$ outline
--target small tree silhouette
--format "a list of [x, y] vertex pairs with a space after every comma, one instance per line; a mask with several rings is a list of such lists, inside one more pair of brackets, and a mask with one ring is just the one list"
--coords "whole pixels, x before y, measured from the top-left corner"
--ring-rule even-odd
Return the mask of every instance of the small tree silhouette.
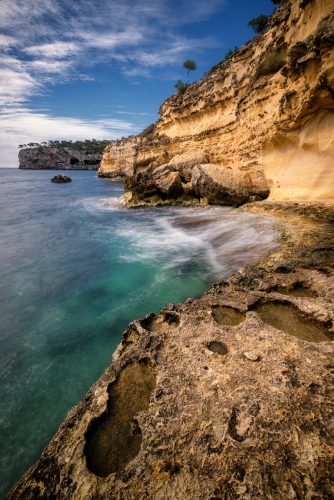
[[268, 26], [268, 24], [269, 16], [265, 15], [261, 15], [256, 18], [250, 20], [248, 24], [255, 32], [259, 34], [265, 31], [265, 30]]
[[183, 68], [186, 69], [188, 77], [188, 82], [190, 82], [190, 71], [194, 71], [197, 69], [197, 65], [195, 61], [189, 59], [183, 62]]

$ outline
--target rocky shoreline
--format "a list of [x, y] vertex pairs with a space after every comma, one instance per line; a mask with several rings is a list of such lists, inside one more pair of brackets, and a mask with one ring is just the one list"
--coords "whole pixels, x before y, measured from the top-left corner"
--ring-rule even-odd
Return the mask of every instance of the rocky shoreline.
[[[128, 325], [111, 364], [83, 400], [73, 408], [40, 458], [9, 493], [8, 499], [199, 499], [255, 499], [334, 498], [333, 396], [334, 280], [333, 132], [334, 116], [334, 1], [283, 1], [271, 18], [267, 30], [220, 63], [204, 78], [186, 88], [184, 92], [170, 97], [160, 106], [160, 119], [141, 134], [113, 142], [105, 148], [98, 176], [125, 179], [126, 192], [121, 201], [123, 207], [220, 204], [274, 217], [280, 231], [280, 248], [255, 266], [248, 267], [212, 286], [200, 299], [189, 299], [183, 304], [168, 305], [158, 314], [151, 314]], [[82, 159], [71, 153], [70, 164]]]
[[112, 364], [88, 393], [85, 399], [72, 409], [39, 460], [10, 492], [7, 499], [28, 498], [134, 498], [215, 498], [333, 498], [333, 431], [331, 407], [333, 399], [331, 380], [334, 372], [333, 354], [334, 322], [334, 208], [330, 205], [311, 203], [279, 203], [266, 201], [243, 206], [239, 209], [274, 216], [280, 229], [280, 248], [258, 264], [240, 271], [222, 282], [214, 285], [199, 299], [188, 299], [184, 304], [168, 305], [157, 315], [151, 314], [130, 324], [113, 358]]

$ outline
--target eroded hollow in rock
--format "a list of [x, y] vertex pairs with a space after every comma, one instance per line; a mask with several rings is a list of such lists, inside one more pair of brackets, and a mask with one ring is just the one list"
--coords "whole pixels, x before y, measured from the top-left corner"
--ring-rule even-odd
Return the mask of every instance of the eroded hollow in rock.
[[228, 352], [228, 350], [226, 346], [221, 342], [216, 341], [212, 341], [207, 344], [207, 348], [211, 351], [218, 354], [222, 355], [226, 355]]
[[290, 304], [274, 301], [273, 302], [263, 303], [259, 302], [252, 308], [261, 318], [264, 322], [274, 327], [300, 339], [310, 342], [319, 342], [333, 340], [331, 335], [326, 328], [319, 323], [309, 319], [305, 316], [295, 307]]
[[245, 319], [245, 315], [236, 309], [226, 306], [222, 306], [218, 305], [212, 307], [212, 315], [216, 322], [222, 325], [227, 326], [235, 326], [241, 324]]
[[128, 364], [122, 371], [117, 379], [109, 388], [109, 398], [106, 412], [98, 418], [93, 421], [86, 436], [85, 454], [89, 470], [99, 476], [105, 477], [112, 473], [118, 472], [124, 469], [128, 463], [136, 457], [140, 450], [142, 438], [140, 429], [135, 419], [136, 415], [148, 408], [151, 394], [156, 384], [155, 370], [146, 362]]
[[301, 283], [295, 283], [292, 288], [288, 288], [280, 286], [277, 286], [271, 289], [272, 292], [277, 292], [281, 294], [289, 296], [298, 297], [313, 298], [318, 296], [317, 293]]
[[180, 316], [177, 314], [173, 312], [169, 311], [164, 311], [163, 314], [164, 321], [170, 325], [178, 326], [180, 323]]

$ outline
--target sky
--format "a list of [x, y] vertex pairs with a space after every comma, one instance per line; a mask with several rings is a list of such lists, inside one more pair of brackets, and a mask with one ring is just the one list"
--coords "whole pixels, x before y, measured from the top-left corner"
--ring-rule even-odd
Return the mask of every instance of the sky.
[[223, 58], [228, 50], [244, 43], [255, 36], [247, 21], [261, 14], [271, 14], [275, 5], [269, 0], [101, 0], [0, 0], [0, 167], [18, 167], [18, 144], [51, 140], [115, 139], [137, 133], [158, 119], [158, 110], [163, 101], [175, 92], [174, 84], [179, 79], [188, 79], [182, 65], [187, 58], [197, 62], [197, 70], [190, 75], [192, 81], [202, 78], [204, 72]]

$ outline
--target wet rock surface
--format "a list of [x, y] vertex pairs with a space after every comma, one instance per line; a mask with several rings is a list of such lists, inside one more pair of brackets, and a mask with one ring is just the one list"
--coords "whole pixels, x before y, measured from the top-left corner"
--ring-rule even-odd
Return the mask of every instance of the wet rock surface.
[[140, 412], [148, 408], [151, 394], [155, 386], [154, 370], [146, 363], [142, 362], [131, 364], [125, 367], [118, 379], [109, 389], [109, 397], [107, 411], [91, 423], [87, 433], [85, 451], [88, 469], [99, 476], [105, 477], [112, 473], [120, 472], [125, 469], [126, 465], [138, 455], [141, 447], [141, 431], [134, 417]]
[[72, 181], [72, 179], [70, 177], [63, 174], [57, 174], [59, 175], [55, 175], [51, 180], [52, 183], [59, 183], [57, 184], [68, 183]]
[[[282, 205], [265, 202], [248, 207], [252, 212], [276, 215], [281, 227], [281, 248], [256, 266], [243, 269], [223, 282], [213, 285], [201, 299], [189, 299], [184, 304], [168, 305], [158, 315], [151, 314], [130, 324], [114, 356], [112, 364], [79, 405], [72, 410], [38, 461], [12, 490], [7, 498], [76, 498], [152, 498], [156, 499], [245, 498], [333, 498], [333, 438], [332, 411], [334, 365], [333, 361], [334, 281], [334, 212], [332, 207], [313, 204]], [[321, 329], [325, 336], [319, 343], [287, 332], [276, 320], [286, 316], [286, 311], [276, 317], [277, 307], [283, 304], [299, 320]], [[307, 296], [282, 295], [279, 290], [299, 288], [300, 284], [312, 293]], [[264, 316], [261, 312], [260, 304], [271, 305]], [[222, 320], [216, 321], [213, 311], [221, 315]], [[228, 320], [230, 314], [237, 314], [233, 321]]]

